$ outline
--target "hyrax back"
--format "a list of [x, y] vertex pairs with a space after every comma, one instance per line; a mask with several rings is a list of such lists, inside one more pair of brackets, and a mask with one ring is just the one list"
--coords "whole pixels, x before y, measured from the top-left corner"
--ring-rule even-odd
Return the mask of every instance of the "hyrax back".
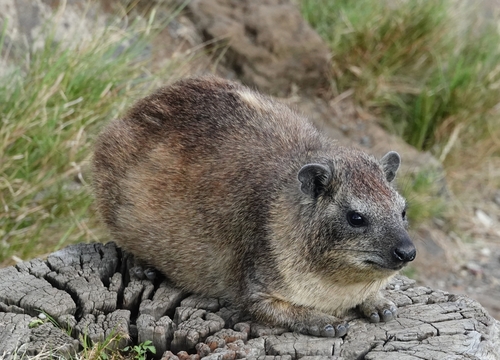
[[185, 80], [164, 88], [136, 103], [122, 119], [111, 122], [97, 140], [94, 159], [94, 184], [98, 208], [113, 236], [123, 247], [157, 268], [180, 287], [210, 296], [229, 298], [247, 310], [257, 320], [315, 335], [342, 336], [348, 328], [337, 318], [356, 305], [372, 321], [391, 320], [396, 314], [395, 305], [379, 296], [379, 290], [391, 276], [415, 257], [415, 249], [406, 231], [405, 201], [390, 185], [401, 162], [398, 153], [390, 152], [380, 161], [360, 151], [338, 146], [323, 136], [304, 118], [285, 106], [235, 83], [212, 77], [203, 77]]

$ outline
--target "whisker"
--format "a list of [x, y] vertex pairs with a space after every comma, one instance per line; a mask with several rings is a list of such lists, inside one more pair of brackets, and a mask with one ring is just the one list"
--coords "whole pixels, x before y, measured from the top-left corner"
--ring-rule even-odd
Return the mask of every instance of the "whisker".
[[358, 252], [371, 253], [375, 253], [375, 251], [365, 250], [356, 249], [342, 248], [333, 248], [330, 250], [341, 251], [347, 251]]

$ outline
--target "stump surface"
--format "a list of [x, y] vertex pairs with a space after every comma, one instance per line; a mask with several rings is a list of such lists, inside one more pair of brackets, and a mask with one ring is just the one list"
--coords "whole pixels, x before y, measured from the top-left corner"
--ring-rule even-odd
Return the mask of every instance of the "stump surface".
[[222, 301], [185, 293], [173, 286], [159, 274], [138, 267], [131, 255], [123, 252], [112, 243], [73, 245], [50, 255], [45, 261], [37, 259], [0, 270], [0, 358], [12, 359], [21, 355], [31, 356], [47, 351], [65, 356], [74, 355], [81, 351], [84, 337], [92, 342], [102, 341], [116, 333], [121, 334], [112, 346], [122, 348], [129, 344], [151, 340], [157, 349], [157, 356], [166, 359], [241, 359], [386, 359], [500, 359], [500, 323], [490, 316], [480, 304], [470, 298], [414, 285], [414, 281], [401, 276], [396, 276], [385, 291], [386, 296], [399, 306], [399, 316], [394, 322], [371, 324], [354, 311], [348, 316], [350, 329], [344, 338], [319, 338], [289, 332], [285, 329], [273, 328], [250, 322], [248, 318], [234, 307]]

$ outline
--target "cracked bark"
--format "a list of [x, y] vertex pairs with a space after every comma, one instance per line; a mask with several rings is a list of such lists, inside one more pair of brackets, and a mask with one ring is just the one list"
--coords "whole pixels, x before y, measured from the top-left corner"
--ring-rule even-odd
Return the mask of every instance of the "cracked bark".
[[[78, 339], [84, 336], [92, 342], [101, 341], [112, 333], [121, 333], [114, 346], [119, 349], [130, 343], [151, 340], [156, 347], [158, 356], [167, 359], [195, 360], [202, 358], [209, 360], [256, 359], [404, 359], [500, 359], [500, 323], [491, 317], [480, 304], [470, 298], [414, 285], [414, 281], [397, 276], [385, 291], [385, 295], [399, 306], [399, 316], [394, 322], [370, 324], [353, 311], [348, 316], [350, 328], [346, 336], [339, 339], [321, 338], [291, 333], [286, 330], [249, 322], [247, 317], [229, 304], [219, 300], [188, 294], [174, 287], [158, 274], [138, 270], [132, 256], [123, 252], [112, 243], [107, 244], [81, 244], [69, 247], [50, 255], [45, 261], [37, 259], [0, 270], [0, 356], [9, 359], [25, 354], [31, 356], [47, 350], [66, 356], [74, 355], [83, 349]], [[56, 323], [39, 321], [37, 317], [42, 312], [48, 314]]]

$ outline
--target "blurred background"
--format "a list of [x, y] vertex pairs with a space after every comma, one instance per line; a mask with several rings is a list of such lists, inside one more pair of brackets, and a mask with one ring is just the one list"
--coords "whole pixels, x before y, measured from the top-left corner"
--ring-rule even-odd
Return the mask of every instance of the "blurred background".
[[392, 149], [402, 154], [403, 168], [399, 173], [398, 188], [409, 201], [410, 228], [418, 249], [417, 260], [404, 270], [404, 274], [424, 284], [457, 293], [465, 293], [479, 301], [500, 320], [500, 25], [498, 16], [500, 1], [404, 0], [215, 0], [167, 1], [125, 0], [102, 1], [72, 0], [0, 0], [0, 267], [46, 255], [71, 243], [111, 240], [99, 222], [92, 204], [90, 161], [94, 137], [106, 122], [123, 114], [132, 103], [160, 86], [190, 75], [212, 73], [241, 82], [280, 99], [312, 119], [316, 126], [341, 144], [358, 147], [379, 156]]

